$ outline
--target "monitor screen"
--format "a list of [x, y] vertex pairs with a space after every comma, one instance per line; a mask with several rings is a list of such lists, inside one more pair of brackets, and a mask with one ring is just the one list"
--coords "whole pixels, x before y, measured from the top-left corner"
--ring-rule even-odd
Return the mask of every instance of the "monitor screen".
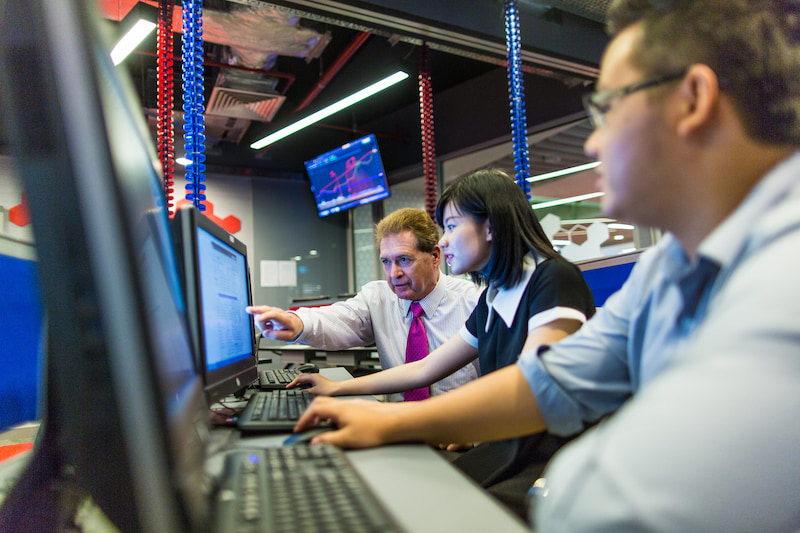
[[244, 309], [249, 303], [246, 257], [202, 228], [197, 229], [200, 284], [205, 342], [204, 347], [206, 367], [208, 371], [214, 371], [235, 362], [252, 358], [253, 348], [252, 321]]
[[251, 303], [250, 283], [246, 247], [243, 243], [192, 206], [178, 210], [173, 221], [173, 233], [181, 267], [181, 272], [188, 315], [197, 357], [197, 367], [204, 381], [207, 400], [211, 403], [252, 383], [257, 377], [257, 364], [254, 347], [254, 324], [244, 308]]
[[340, 211], [386, 198], [390, 193], [375, 135], [370, 134], [305, 162], [319, 216], [323, 217]]
[[77, 0], [6, 0], [0, 22], [0, 104], [12, 155], [27, 194], [37, 248], [39, 278], [47, 332], [45, 414], [30, 464], [0, 508], [0, 531], [61, 531], [89, 497], [121, 531], [182, 531], [201, 528], [207, 518], [205, 450], [209, 426], [207, 406], [202, 395], [202, 383], [196, 372], [155, 151], [131, 82], [111, 64], [105, 25], [92, 2]]

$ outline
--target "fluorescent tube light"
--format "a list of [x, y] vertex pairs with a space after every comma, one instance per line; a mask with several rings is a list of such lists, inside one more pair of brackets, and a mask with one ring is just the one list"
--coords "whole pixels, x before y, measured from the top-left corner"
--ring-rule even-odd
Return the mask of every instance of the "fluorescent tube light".
[[612, 223], [616, 220], [615, 219], [599, 217], [594, 218], [572, 219], [561, 220], [561, 224], [590, 224], [595, 222]]
[[130, 31], [123, 36], [111, 52], [112, 64], [117, 65], [125, 59], [155, 28], [157, 25], [149, 21], [139, 20], [131, 29]]
[[562, 205], [581, 201], [596, 198], [604, 195], [606, 193], [600, 192], [597, 192], [565, 198], [543, 202], [532, 205], [533, 210]]
[[531, 177], [526, 179], [529, 182], [536, 182], [554, 178], [595, 168], [602, 163], [598, 161], [593, 162], [576, 166]]
[[265, 147], [329, 116], [379, 92], [407, 78], [408, 74], [402, 71], [398, 71], [390, 76], [354, 93], [347, 97], [290, 125], [267, 136], [251, 144], [250, 147], [257, 150]]
[[610, 229], [629, 230], [633, 230], [634, 226], [629, 224], [619, 223], [611, 223], [607, 225]]
[[117, 65], [123, 61], [156, 27], [158, 18], [158, 11], [156, 7], [138, 1], [125, 16], [120, 23], [120, 31], [123, 35], [114, 47], [110, 54], [113, 64]]

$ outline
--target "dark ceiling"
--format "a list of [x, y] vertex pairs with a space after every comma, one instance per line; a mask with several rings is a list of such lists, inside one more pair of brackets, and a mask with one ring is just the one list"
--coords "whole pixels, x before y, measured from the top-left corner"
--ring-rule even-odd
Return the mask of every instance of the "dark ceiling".
[[[207, 117], [207, 172], [269, 177], [304, 177], [303, 161], [371, 132], [377, 135], [389, 179], [393, 183], [422, 175], [418, 75], [421, 42], [429, 43], [436, 151], [438, 157], [510, 139], [507, 73], [505, 66], [504, 6], [501, 0], [350, 1], [308, 0], [263, 2], [258, 0], [204, 0], [203, 7], [209, 30], [204, 47], [206, 62], [204, 73], [206, 102], [221, 78], [245, 76], [252, 80], [272, 79], [276, 95], [284, 92], [285, 100], [270, 121], [227, 117]], [[607, 0], [549, 1], [547, 5], [529, 0], [519, 2], [527, 123], [530, 128], [582, 113], [580, 99], [596, 76], [600, 53], [606, 41], [602, 26]], [[411, 75], [406, 81], [260, 151], [249, 149], [250, 143], [392, 73], [400, 67]], [[156, 80], [155, 39], [126, 61], [151, 124], [155, 124]], [[306, 108], [295, 110], [362, 31], [370, 34]], [[228, 42], [254, 30], [253, 47], [261, 52], [260, 64], [243, 67]], [[307, 31], [320, 36], [316, 48], [294, 56], [271, 52], [295, 38], [294, 33]], [[96, 0], [107, 18], [119, 20], [134, 2], [130, 0]], [[175, 61], [175, 118], [181, 120], [180, 62]], [[183, 153], [179, 123], [176, 127], [175, 155]], [[174, 33], [175, 56], [181, 53], [181, 35]], [[238, 70], [220, 67], [237, 59]], [[262, 31], [262, 20], [277, 24]], [[181, 3], [176, 2], [176, 17]]]

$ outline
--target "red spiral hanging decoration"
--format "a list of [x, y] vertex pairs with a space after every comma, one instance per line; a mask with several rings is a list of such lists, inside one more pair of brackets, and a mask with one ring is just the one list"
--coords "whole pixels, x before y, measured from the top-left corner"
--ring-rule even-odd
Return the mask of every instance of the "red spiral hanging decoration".
[[158, 105], [157, 130], [158, 155], [162, 166], [164, 195], [166, 204], [170, 215], [174, 214], [173, 192], [174, 188], [174, 142], [173, 113], [174, 93], [173, 66], [173, 42], [172, 29], [173, 9], [172, 0], [159, 0], [159, 12], [157, 34], [158, 49], [157, 62], [157, 101]]
[[420, 49], [419, 85], [423, 172], [425, 184], [425, 205], [427, 213], [435, 220], [435, 211], [438, 194], [438, 186], [436, 172], [436, 165], [434, 141], [433, 108], [433, 98], [430, 78], [429, 49], [424, 42]]

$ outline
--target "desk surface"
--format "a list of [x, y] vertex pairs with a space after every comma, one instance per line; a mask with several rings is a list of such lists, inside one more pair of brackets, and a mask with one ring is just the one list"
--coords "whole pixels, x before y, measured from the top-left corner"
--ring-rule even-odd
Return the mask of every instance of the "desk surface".
[[283, 351], [292, 352], [315, 351], [324, 352], [370, 352], [377, 351], [376, 346], [357, 346], [341, 350], [326, 350], [302, 344], [286, 344], [282, 345], [259, 346], [259, 349], [269, 351], [274, 351], [279, 352]]
[[[378, 498], [403, 528], [410, 532], [440, 532], [447, 531], [472, 532], [500, 531], [507, 532], [531, 532], [528, 527], [493, 499], [481, 488], [466, 477], [429, 446], [420, 443], [388, 446], [365, 450], [348, 451], [347, 455], [351, 462]], [[242, 437], [238, 443], [243, 446], [280, 446], [287, 435], [256, 437]], [[350, 375], [345, 368], [321, 369], [322, 374], [331, 379], [337, 380], [350, 379]]]
[[[530, 532], [527, 526], [451, 465], [431, 447], [421, 444], [406, 444], [346, 452], [350, 461], [381, 502], [402, 528], [411, 533], [459, 531], [468, 533], [492, 531], [515, 532]], [[239, 436], [233, 445], [243, 447], [281, 446], [288, 434], [262, 436]], [[29, 452], [0, 463], [0, 483], [9, 476], [20, 475], [28, 460]], [[334, 380], [352, 379], [345, 368], [321, 369], [322, 374]], [[216, 454], [210, 462], [211, 470], [221, 467], [222, 454]], [[233, 429], [222, 429], [213, 433], [221, 438], [237, 434]], [[361, 397], [375, 400], [370, 395]], [[35, 425], [30, 432], [35, 433]]]
[[359, 346], [341, 350], [325, 350], [302, 344], [286, 344], [262, 346], [259, 339], [259, 352], [270, 352], [281, 356], [281, 363], [316, 363], [321, 365], [359, 367], [365, 365], [371, 368], [379, 367], [380, 363], [378, 357], [377, 348], [373, 346]]

